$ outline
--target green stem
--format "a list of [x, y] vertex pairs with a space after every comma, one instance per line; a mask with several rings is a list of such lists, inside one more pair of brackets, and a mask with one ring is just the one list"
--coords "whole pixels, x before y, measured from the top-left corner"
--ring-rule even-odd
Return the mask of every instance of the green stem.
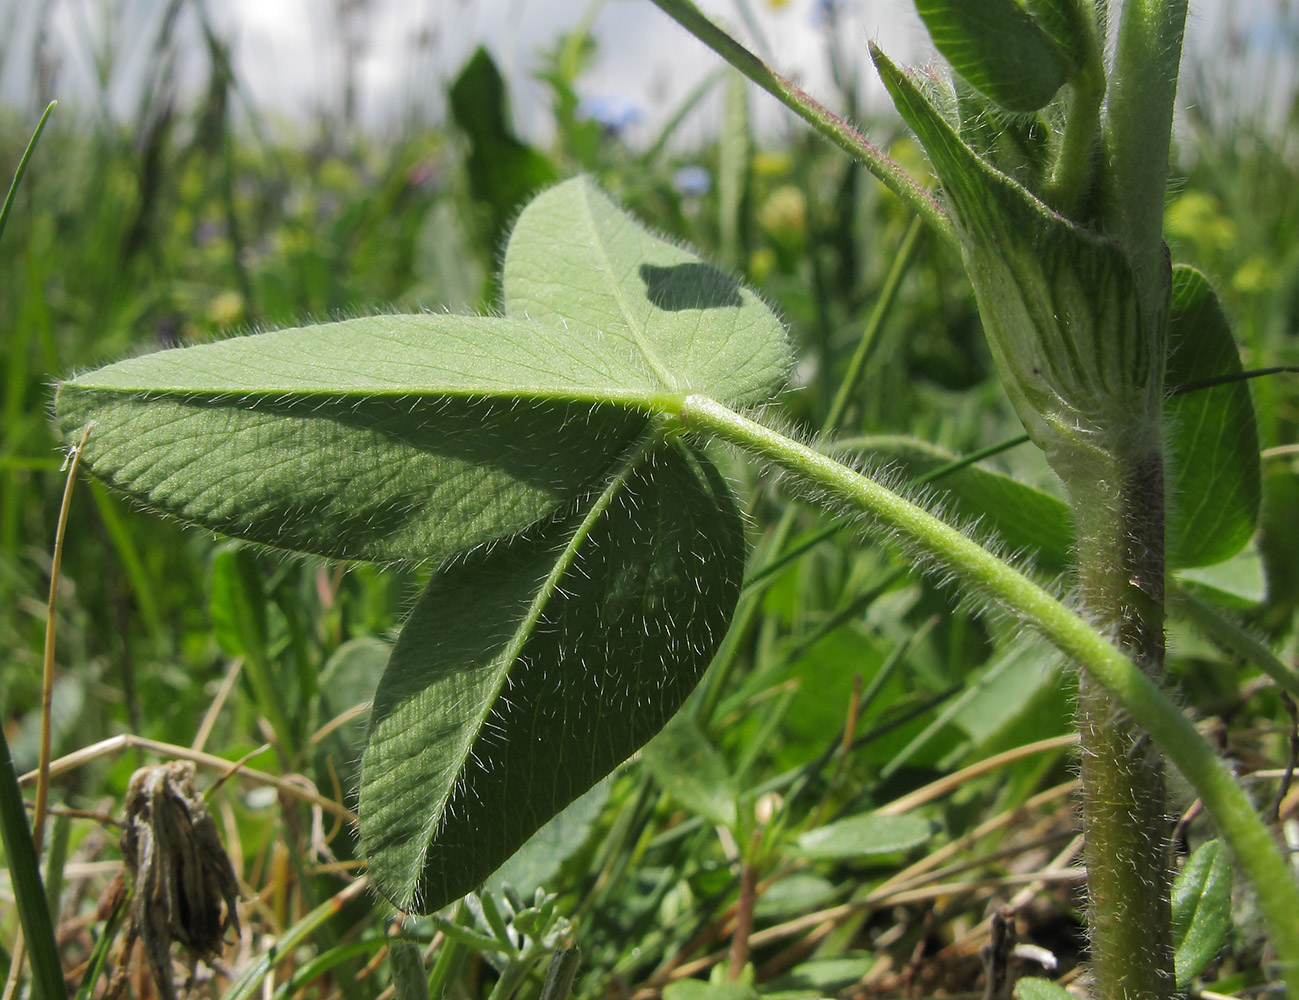
[[555, 948], [547, 972], [539, 1000], [568, 1000], [580, 964], [581, 952], [576, 946], [561, 946]]
[[1162, 238], [1163, 215], [1174, 104], [1188, 0], [1128, 0], [1122, 5], [1103, 134], [1101, 228], [1124, 246], [1133, 264], [1144, 313], [1149, 321], [1162, 323], [1160, 304], [1164, 290], [1166, 261]]
[[244, 673], [254, 693], [257, 709], [264, 714], [277, 743], [276, 751], [283, 765], [288, 768], [298, 749], [294, 732], [283, 709], [283, 698], [272, 676], [270, 662], [261, 649], [249, 648], [244, 661]]
[[[1174, 989], [1167, 833], [1169, 825], [1161, 764], [1140, 730], [1160, 735], [1133, 710], [1125, 717], [1117, 706], [1132, 707], [1090, 670], [1080, 684], [1081, 780], [1094, 972], [1100, 997], [1169, 997]], [[1187, 8], [1187, 0], [1128, 0], [1122, 5], [1102, 139], [1099, 228], [1122, 245], [1132, 264], [1141, 321], [1152, 340], [1162, 345], [1169, 300], [1168, 260], [1161, 234], [1172, 120]], [[1116, 640], [1156, 684], [1162, 675], [1164, 655], [1164, 489], [1161, 451], [1157, 436], [1147, 446], [1117, 447], [1107, 467], [1065, 477], [1076, 518], [1078, 578], [1083, 613]], [[1261, 871], [1252, 873], [1260, 899], [1267, 890]], [[1183, 760], [1165, 744], [1164, 749], [1186, 771]], [[1293, 890], [1293, 874], [1278, 876]]]
[[[783, 565], [796, 556], [784, 548], [794, 527], [797, 509], [788, 505], [770, 534], [757, 570], [745, 581], [745, 591], [734, 619], [716, 655], [697, 702], [696, 718], [704, 727], [710, 721], [726, 687], [726, 683], [761, 608], [760, 590], [751, 589], [753, 584], [770, 575], [769, 568]], [[837, 428], [857, 392], [869, 361], [880, 341], [880, 333], [897, 299], [903, 278], [913, 262], [919, 239], [919, 218], [911, 223], [887, 275], [845, 374], [822, 426], [823, 433], [829, 433]]]
[[[1141, 719], [1124, 717], [1094, 676], [1080, 683], [1081, 779], [1094, 971], [1099, 995], [1109, 997], [1170, 996], [1173, 989], [1166, 799], [1160, 762], [1144, 742]], [[1162, 345], [1169, 286], [1167, 255], [1161, 236], [1173, 108], [1187, 8], [1186, 0], [1128, 0], [1122, 5], [1104, 128], [1099, 226], [1123, 246], [1132, 264], [1142, 322]], [[1109, 469], [1066, 478], [1078, 533], [1078, 575], [1083, 613], [1117, 640], [1156, 682], [1163, 674], [1164, 532], [1162, 457], [1157, 441], [1148, 449], [1120, 449]]]
[[1107, 83], [1102, 40], [1105, 36], [1097, 21], [1096, 11], [1087, 9], [1081, 0], [1075, 0], [1066, 16], [1071, 48], [1077, 44], [1079, 61], [1069, 81], [1068, 107], [1061, 126], [1050, 175], [1042, 193], [1043, 198], [1058, 212], [1069, 218], [1076, 218], [1080, 207], [1091, 193], [1096, 173], [1096, 146], [1100, 130], [1100, 119]]
[[508, 960], [495, 985], [488, 996], [488, 1000], [510, 1000], [528, 975], [536, 960], [531, 948], [527, 954], [520, 956], [513, 956]]
[[652, 0], [656, 5], [743, 74], [810, 124], [824, 137], [842, 149], [864, 166], [937, 232], [952, 248], [959, 249], [959, 240], [950, 217], [932, 195], [904, 170], [843, 119], [826, 108], [785, 77], [777, 73], [737, 40], [710, 20], [689, 0]]
[[951, 526], [884, 487], [804, 445], [752, 421], [703, 396], [691, 395], [682, 401], [676, 415], [687, 428], [719, 437], [778, 465], [830, 506], [842, 505], [869, 516], [905, 545], [1039, 632], [1081, 667], [1090, 681], [1103, 688], [1154, 741], [1195, 788], [1251, 882], [1287, 980], [1290, 998], [1299, 999], [1299, 884], [1244, 792], [1204, 739], [1150, 677], [1102, 633], [1029, 578]]
[[394, 939], [389, 948], [389, 956], [395, 990], [398, 1000], [429, 1000], [430, 995], [424, 965], [424, 957], [422, 949], [416, 942], [402, 939]]
[[1043, 194], [1044, 200], [1058, 212], [1069, 218], [1076, 217], [1079, 207], [1087, 195], [1094, 175], [1094, 151], [1105, 89], [1104, 70], [1097, 59], [1080, 72], [1071, 84], [1072, 92], [1052, 172]]
[[[1171, 873], [1168, 838], [1171, 828], [1161, 759], [1137, 723], [1120, 710], [1102, 684], [1084, 674], [1079, 688], [1080, 784], [1088, 884], [1092, 970], [1098, 996], [1127, 1000], [1170, 996], [1174, 988], [1171, 918]], [[1157, 445], [1131, 457], [1121, 456], [1066, 481], [1074, 512], [1080, 612], [1121, 646], [1156, 684], [1162, 678], [1164, 658], [1164, 488], [1161, 452]]]

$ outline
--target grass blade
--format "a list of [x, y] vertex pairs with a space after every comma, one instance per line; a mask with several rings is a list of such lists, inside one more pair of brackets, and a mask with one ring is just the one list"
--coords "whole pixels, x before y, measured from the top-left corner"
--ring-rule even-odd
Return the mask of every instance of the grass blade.
[[0, 727], [0, 828], [16, 901], [33, 975], [33, 995], [40, 1000], [53, 1000], [66, 996], [66, 989], [36, 853], [8, 744]]
[[0, 208], [0, 238], [5, 230], [15, 194], [24, 174], [31, 156], [49, 117], [58, 102], [52, 101], [45, 109], [20, 160], [3, 204]]

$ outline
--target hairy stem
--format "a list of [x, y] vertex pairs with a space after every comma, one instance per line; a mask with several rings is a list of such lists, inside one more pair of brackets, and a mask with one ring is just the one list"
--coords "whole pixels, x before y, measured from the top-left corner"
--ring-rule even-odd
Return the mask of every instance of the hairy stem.
[[1188, 0], [1128, 0], [1122, 6], [1103, 131], [1103, 151], [1100, 228], [1123, 245], [1133, 264], [1143, 310], [1153, 321], [1163, 321], [1159, 310], [1167, 265], [1162, 238], [1163, 213], [1174, 105]]
[[[709, 723], [726, 686], [727, 680], [761, 610], [760, 591], [748, 589], [762, 577], [767, 577], [792, 557], [785, 546], [795, 526], [796, 508], [788, 506], [768, 536], [755, 572], [746, 580], [744, 593], [732, 625], [715, 657], [697, 704], [697, 718], [704, 727]], [[918, 217], [910, 224], [876, 299], [872, 311], [822, 426], [823, 434], [835, 431], [858, 394], [868, 364], [880, 342], [881, 332], [897, 300], [902, 283], [914, 260], [921, 232]]]
[[[822, 506], [863, 512], [907, 546], [1040, 633], [1081, 667], [1091, 685], [1104, 690], [1176, 765], [1198, 793], [1253, 886], [1275, 950], [1283, 966], [1291, 999], [1299, 998], [1299, 883], [1247, 796], [1204, 739], [1145, 671], [1099, 630], [1029, 578], [951, 526], [870, 479], [812, 449], [740, 415], [704, 396], [692, 395], [682, 400], [675, 412], [684, 427], [724, 439], [784, 469], [795, 483], [822, 499]], [[1136, 507], [1144, 492], [1163, 488], [1154, 482], [1154, 465], [1145, 470], [1139, 463], [1135, 470], [1152, 476], [1143, 482], [1136, 480], [1119, 495]], [[1143, 618], [1153, 613], [1140, 596], [1151, 592], [1153, 581], [1139, 574], [1133, 578], [1130, 599]], [[1154, 566], [1154, 554], [1147, 559], [1138, 549], [1144, 534], [1120, 543], [1128, 565]], [[1147, 924], [1133, 943], [1144, 945], [1150, 940]], [[1156, 553], [1162, 570], [1162, 551]]]
[[[1086, 677], [1080, 687], [1081, 773], [1093, 962], [1097, 996], [1109, 998], [1170, 997], [1174, 989], [1167, 834], [1170, 829], [1161, 767], [1137, 723], [1121, 715], [1109, 694]], [[1161, 236], [1173, 112], [1188, 0], [1126, 0], [1121, 9], [1102, 138], [1099, 228], [1122, 244], [1132, 264], [1140, 313], [1156, 342], [1163, 345], [1170, 284], [1167, 251]], [[1114, 447], [1112, 466], [1080, 476], [1066, 476], [1078, 530], [1078, 577], [1083, 613], [1126, 651], [1153, 682], [1161, 680], [1164, 657], [1164, 490], [1161, 446], [1156, 433], [1152, 444]], [[1123, 426], [1130, 428], [1141, 419], [1135, 414]]]
[[[1082, 676], [1079, 691], [1080, 777], [1088, 884], [1092, 968], [1097, 996], [1125, 1000], [1171, 996], [1174, 989], [1168, 839], [1170, 826], [1161, 758], [1142, 730], [1091, 676]], [[1113, 637], [1152, 681], [1160, 681], [1164, 660], [1164, 489], [1161, 453], [1157, 447], [1135, 458], [1068, 483], [1077, 527], [1078, 587], [1082, 613], [1100, 630]]]
[[1093, 154], [1105, 90], [1105, 78], [1102, 66], [1094, 68], [1090, 65], [1073, 81], [1069, 107], [1052, 171], [1043, 195], [1046, 201], [1058, 212], [1072, 218], [1087, 195], [1094, 175]]

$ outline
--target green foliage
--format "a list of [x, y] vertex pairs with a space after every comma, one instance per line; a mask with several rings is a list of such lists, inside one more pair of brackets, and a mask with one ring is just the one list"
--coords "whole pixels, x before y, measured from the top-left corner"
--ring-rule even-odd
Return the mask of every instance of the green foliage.
[[1156, 431], [1162, 348], [1162, 326], [1141, 313], [1132, 269], [1122, 248], [1056, 215], [1033, 194], [986, 162], [961, 139], [907, 75], [875, 48], [872, 55], [893, 100], [932, 158], [960, 231], [964, 261], [1001, 379], [1027, 432], [1067, 481], [1099, 458], [1142, 447]]
[[905, 815], [862, 815], [850, 817], [817, 828], [799, 837], [798, 848], [800, 853], [808, 857], [824, 859], [865, 859], [882, 855], [886, 856], [911, 849], [925, 843], [932, 835], [932, 825], [920, 817]]
[[513, 134], [504, 81], [486, 48], [478, 47], [448, 90], [449, 105], [455, 122], [469, 139], [469, 151], [466, 162], [471, 194], [488, 212], [492, 247], [504, 234], [510, 219], [529, 196], [558, 179], [554, 167], [542, 154], [523, 143]]
[[[444, 558], [523, 529], [568, 504], [624, 450], [646, 419], [632, 409], [596, 413], [592, 404], [615, 392], [642, 403], [660, 389], [648, 374], [597, 343], [579, 355], [565, 349], [559, 332], [503, 318], [426, 315], [362, 319], [230, 340], [131, 359], [63, 383], [56, 403], [61, 425], [71, 434], [95, 420], [84, 461], [111, 485], [191, 523], [278, 547], [352, 559]], [[534, 403], [522, 414], [511, 402], [524, 395]], [[170, 447], [170, 442], [189, 439], [190, 449]], [[155, 460], [140, 463], [138, 455], [152, 451]]]
[[1178, 567], [1202, 566], [1222, 562], [1239, 552], [1253, 535], [1257, 523], [1260, 494], [1259, 446], [1253, 406], [1247, 385], [1240, 380], [1212, 386], [1213, 381], [1240, 375], [1242, 368], [1239, 351], [1217, 297], [1202, 274], [1184, 265], [1173, 269], [1169, 332], [1169, 354], [1166, 381], [1171, 391], [1194, 389], [1174, 396], [1166, 406], [1172, 490], [1168, 529], [1170, 566]]
[[1220, 841], [1214, 840], [1203, 844], [1188, 858], [1173, 887], [1172, 916], [1176, 947], [1176, 979], [1179, 988], [1185, 988], [1214, 959], [1224, 943], [1231, 926], [1232, 904], [1232, 869], [1226, 850]]
[[936, 481], [933, 487], [950, 519], [974, 523], [991, 531], [995, 538], [1015, 551], [1030, 555], [1045, 571], [1056, 572], [1066, 568], [1072, 536], [1070, 514], [1066, 503], [1042, 490], [974, 464], [952, 469], [959, 456], [926, 442], [902, 437], [844, 439], [837, 447], [895, 467], [922, 483]]
[[755, 1000], [757, 994], [752, 983], [743, 980], [731, 981], [722, 976], [720, 966], [708, 982], [690, 979], [671, 984], [664, 991], [665, 1000]]
[[642, 386], [655, 393], [704, 393], [735, 406], [761, 405], [782, 385], [792, 361], [782, 327], [773, 313], [753, 292], [692, 253], [646, 231], [586, 181], [578, 179], [559, 186], [531, 202], [511, 233], [503, 268], [503, 299], [506, 316], [540, 327], [560, 328], [583, 353], [634, 359], [611, 370], [611, 395], [636, 391]]
[[26, 940], [31, 942], [34, 994], [41, 1000], [51, 1000], [66, 995], [55, 942], [53, 921], [46, 902], [40, 868], [7, 740], [0, 734], [0, 836], [16, 901], [16, 909]]
[[[634, 990], [725, 991], [742, 865], [757, 870], [753, 953], [737, 988], [744, 996], [893, 990], [890, 967], [951, 976], [951, 966], [916, 946], [983, 917], [982, 901], [943, 891], [949, 865], [993, 877], [1075, 829], [1057, 786], [1071, 775], [1061, 753], [1030, 754], [909, 811], [922, 848], [811, 859], [799, 847], [989, 753], [1063, 731], [1072, 681], [1036, 640], [1019, 642], [867, 535], [786, 498], [761, 467], [665, 431], [647, 411], [675, 403], [693, 314], [654, 306], [629, 261], [689, 244], [727, 266], [745, 306], [729, 312], [770, 319], [747, 285], [786, 317], [799, 360], [792, 391], [769, 407], [776, 422], [822, 427], [898, 482], [945, 472], [922, 488], [955, 523], [1002, 540], [1029, 567], [1068, 584], [1069, 524], [1056, 480], [1031, 447], [943, 470], [954, 459], [1018, 437], [955, 254], [946, 252], [939, 200], [897, 200], [810, 136], [773, 145], [754, 135], [738, 77], [727, 83], [724, 137], [685, 151], [674, 130], [719, 76], [704, 81], [643, 155], [577, 111], [597, 49], [585, 21], [543, 58], [558, 131], [543, 152], [513, 133], [503, 84], [477, 60], [460, 76], [488, 129], [467, 118], [445, 135], [418, 125], [378, 142], [323, 116], [318, 140], [284, 139], [227, 77], [197, 107], [177, 93], [159, 126], [149, 103], [129, 128], [70, 118], [51, 129], [0, 244], [3, 412], [0, 430], [0, 700], [19, 771], [34, 762], [46, 544], [62, 483], [47, 414], [49, 382], [76, 373], [59, 406], [106, 406], [105, 433], [161, 447], [167, 432], [147, 414], [155, 403], [194, 444], [166, 483], [127, 463], [116, 474], [154, 505], [174, 486], [173, 520], [208, 518], [233, 495], [265, 506], [246, 526], [260, 544], [371, 553], [384, 567], [288, 559], [160, 522], [133, 497], [93, 482], [76, 493], [57, 617], [56, 753], [124, 732], [187, 748], [195, 739], [229, 762], [272, 743], [246, 764], [322, 794], [324, 818], [236, 773], [208, 793], [261, 904], [242, 907], [245, 925], [278, 948], [227, 953], [235, 983], [216, 975], [212, 995], [249, 996], [267, 987], [355, 998], [426, 982], [432, 996], [536, 998], [551, 948], [580, 942], [577, 998]], [[357, 882], [354, 833], [328, 805], [356, 806], [367, 711], [404, 615], [427, 641], [399, 637], [410, 692], [435, 703], [423, 721], [464, 722], [431, 694], [445, 684], [431, 660], [515, 598], [509, 629], [482, 644], [509, 704], [547, 630], [513, 629], [532, 601], [627, 620], [622, 575], [601, 591], [578, 576], [545, 588], [582, 519], [621, 472], [638, 491], [611, 497], [594, 530], [643, 543], [626, 510], [633, 499], [683, 540], [682, 556], [712, 558], [697, 532], [718, 529], [738, 548], [737, 507], [756, 546], [734, 625], [700, 691], [637, 766], [614, 772], [547, 825], [453, 915], [408, 920], [400, 955], [382, 962], [390, 910]], [[1289, 677], [1274, 655], [1292, 636], [1299, 575], [1295, 562], [1294, 383], [1283, 376], [1202, 391], [1197, 384], [1240, 370], [1228, 315], [1251, 366], [1292, 363], [1294, 168], [1274, 119], [1243, 120], [1244, 91], [1225, 101], [1195, 77], [1185, 179], [1167, 217], [1173, 259], [1191, 259], [1212, 281], [1175, 269], [1164, 415], [1175, 558], [1197, 564], [1176, 576], [1225, 622], [1211, 645], [1186, 634], [1177, 603], [1169, 662], [1188, 710], [1228, 718], [1227, 741], [1248, 755], [1284, 760], [1280, 702], [1258, 669]], [[1098, 57], [1069, 0], [1029, 0], [1019, 5], [1060, 54], [1070, 80], [1039, 113], [1008, 113], [958, 77], [956, 104], [929, 90], [970, 151], [1084, 230], [1100, 213], [1095, 129], [1066, 137]], [[217, 330], [254, 328], [296, 357], [225, 398], [178, 365], [154, 401], [136, 398], [157, 346], [202, 342], [228, 374], [247, 337], [209, 343]], [[508, 250], [503, 288], [493, 284], [505, 231], [535, 188], [459, 159], [483, 149], [554, 179], [582, 168], [668, 237], [660, 244], [587, 186], [523, 216]], [[122, 929], [93, 916], [103, 877], [71, 871], [63, 879], [63, 965], [111, 971]], [[521, 350], [495, 390], [440, 381], [451, 343], [467, 345], [459, 373], [481, 369], [483, 354], [571, 321], [588, 332], [581, 351]], [[87, 763], [55, 780], [58, 804], [113, 813], [135, 762], [134, 752]], [[1221, 948], [1196, 945], [1223, 992], [1268, 983], [1257, 926], [1243, 920]], [[638, 348], [618, 302], [633, 302], [662, 329], [663, 379], [618, 361]], [[692, 353], [688, 389], [722, 395], [743, 354]], [[761, 405], [788, 364], [783, 347], [761, 362], [733, 405]], [[663, 551], [622, 560], [590, 548], [570, 564], [637, 573], [677, 558]], [[73, 858], [116, 860], [112, 839], [73, 819]], [[619, 227], [611, 261], [627, 282], [609, 282], [579, 248]], [[661, 608], [679, 621], [707, 602], [651, 578]], [[287, 463], [277, 470], [249, 442], [223, 450], [223, 427], [260, 432]], [[371, 358], [420, 386], [412, 396], [359, 377]], [[712, 171], [713, 191], [685, 196], [672, 183], [684, 163]], [[927, 205], [940, 240], [903, 241], [908, 209]], [[926, 903], [894, 903], [896, 878], [945, 898], [925, 927]], [[514, 815], [471, 862], [484, 868], [525, 825]], [[569, 792], [544, 774], [540, 793], [509, 798], [546, 812]], [[489, 299], [505, 316], [392, 318], [375, 311], [482, 311]], [[0, 157], [16, 163], [28, 130], [1, 118]], [[93, 365], [137, 354], [120, 385], [98, 385]], [[444, 476], [463, 476], [466, 502], [442, 489], [450, 516], [425, 504]], [[888, 150], [895, 164], [923, 173], [918, 146], [901, 138]], [[848, 97], [857, 66], [837, 64], [847, 118], [865, 118]], [[502, 749], [486, 726], [463, 767]], [[552, 676], [573, 691], [592, 680], [562, 661]], [[592, 731], [633, 742], [613, 711]], [[297, 488], [320, 490], [310, 510], [284, 506]], [[671, 682], [684, 686], [706, 657], [686, 656]], [[574, 286], [590, 291], [588, 316], [569, 317]], [[1022, 915], [1026, 939], [1045, 943], [1035, 909]], [[397, 791], [437, 797], [425, 773]], [[221, 105], [244, 106], [254, 129], [237, 127]], [[314, 316], [356, 325], [291, 328]], [[473, 574], [504, 566], [499, 590]], [[654, 470], [632, 462], [638, 446], [655, 454]], [[1250, 410], [1266, 455], [1260, 480]], [[6, 947], [18, 918], [0, 906]], [[613, 330], [608, 358], [589, 334]], [[1087, 165], [1079, 178], [1058, 177], [1066, 162]], [[424, 878], [416, 859], [394, 880]], [[1216, 835], [1202, 813], [1190, 835]], [[534, 566], [533, 590], [510, 574]], [[635, 377], [632, 394], [598, 401]], [[1075, 913], [1051, 913], [1052, 935]], [[366, 358], [342, 349], [355, 332]], [[334, 464], [305, 457], [330, 446]], [[322, 498], [346, 490], [350, 509]]]
[[1014, 993], [1017, 1000], [1065, 1000], [1074, 996], [1068, 990], [1048, 980], [1035, 977], [1026, 977], [1021, 979], [1016, 983]]
[[[0, 839], [23, 935], [31, 956], [33, 994], [40, 1000], [53, 1000], [67, 993], [61, 972], [52, 918], [32, 830], [29, 826], [23, 797], [17, 779], [8, 739], [0, 732]], [[26, 146], [0, 209], [0, 237], [4, 233], [19, 184], [53, 107], [52, 103], [46, 109]], [[12, 951], [8, 957], [11, 962], [15, 960]]]
[[[951, 65], [969, 84], [1010, 112], [1034, 112], [1048, 104], [1069, 76], [1069, 56], [1029, 12], [1015, 0], [917, 0], [916, 7], [935, 45]], [[1046, 7], [1054, 13], [1059, 5], [1051, 4]]]
[[376, 884], [404, 910], [436, 911], [480, 884], [551, 817], [634, 752], [670, 718], [694, 686], [720, 640], [737, 596], [744, 555], [742, 530], [728, 490], [702, 455], [682, 444], [638, 450], [586, 509], [534, 538], [524, 539], [436, 575], [412, 611], [376, 694], [363, 768], [360, 806], [362, 841]]
[[[379, 316], [242, 338], [123, 361], [63, 383], [56, 405], [65, 434], [96, 422], [85, 463], [111, 484], [185, 520], [262, 543], [338, 557], [379, 560], [445, 558], [522, 530], [558, 512], [590, 489], [646, 426], [645, 412], [658, 395], [706, 390], [740, 405], [765, 398], [789, 364], [780, 325], [761, 302], [726, 276], [628, 222], [617, 223], [613, 206], [581, 180], [556, 188], [530, 206], [515, 228], [505, 260], [505, 317]], [[713, 321], [709, 337], [699, 335], [701, 315]], [[568, 241], [561, 250], [551, 244], [561, 231]], [[188, 438], [190, 449], [169, 446]]]
[[261, 662], [268, 660], [268, 632], [267, 611], [268, 597], [260, 571], [248, 548], [232, 544], [216, 554], [213, 562], [211, 612], [214, 637], [227, 655], [243, 657]]
[[682, 806], [720, 826], [735, 827], [738, 817], [736, 802], [739, 792], [723, 758], [689, 714], [683, 713], [676, 716], [655, 738], [645, 745], [640, 758], [642, 764], [660, 787]]
[[325, 661], [318, 678], [318, 700], [314, 706], [316, 717], [310, 726], [310, 731], [319, 733], [324, 726], [332, 727], [317, 743], [316, 781], [323, 787], [328, 787], [331, 768], [335, 779], [345, 790], [358, 787], [360, 763], [356, 756], [356, 748], [363, 745], [366, 725], [364, 715], [335, 725], [336, 721], [349, 715], [356, 715], [356, 708], [370, 701], [389, 659], [391, 648], [389, 644], [372, 636], [362, 636], [342, 643]]
[[1082, 0], [1025, 0], [1024, 5], [1042, 29], [1058, 46], [1068, 61], [1071, 71], [1078, 71], [1094, 54], [1094, 35], [1103, 27], [1095, 22], [1094, 16]]
[[[342, 558], [463, 560], [435, 576], [412, 612], [377, 690], [362, 774], [362, 840], [376, 883], [404, 910], [436, 911], [477, 886], [547, 821], [659, 731], [694, 687], [726, 627], [738, 593], [745, 546], [734, 498], [702, 451], [648, 419], [657, 396], [705, 390], [742, 404], [772, 393], [787, 366], [783, 330], [765, 306], [731, 279], [633, 224], [582, 179], [537, 198], [516, 224], [504, 262], [505, 317], [389, 317], [262, 334], [122, 362], [63, 384], [55, 405], [66, 434], [93, 429], [82, 461], [107, 481], [184, 520], [265, 543]], [[266, 644], [260, 584], [244, 552], [218, 561], [218, 631], [261, 677]]]

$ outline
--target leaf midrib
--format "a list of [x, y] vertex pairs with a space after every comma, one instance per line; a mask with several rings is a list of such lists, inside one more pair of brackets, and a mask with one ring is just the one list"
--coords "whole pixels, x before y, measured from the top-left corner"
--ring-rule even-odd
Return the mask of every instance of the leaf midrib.
[[212, 403], [222, 405], [243, 406], [261, 399], [281, 403], [291, 401], [306, 404], [354, 401], [427, 399], [431, 401], [451, 399], [492, 401], [543, 402], [607, 405], [660, 413], [675, 412], [684, 398], [684, 393], [679, 391], [651, 392], [636, 390], [585, 390], [577, 391], [510, 387], [506, 389], [465, 388], [379, 389], [299, 390], [291, 388], [270, 386], [254, 389], [223, 390], [170, 386], [125, 386], [118, 384], [92, 384], [79, 378], [64, 382], [60, 388], [83, 394], [120, 396], [120, 401], [145, 403], [157, 400]]
[[589, 232], [593, 234], [593, 244], [600, 256], [603, 264], [601, 272], [632, 334], [635, 345], [639, 349], [647, 364], [666, 389], [680, 392], [683, 387], [661, 360], [648, 341], [647, 332], [635, 319], [619, 281], [602, 231], [597, 225], [591, 206], [591, 188], [583, 187], [581, 201]]
[[[502, 651], [496, 662], [502, 665], [490, 696], [483, 699], [483, 708], [464, 729], [465, 737], [457, 741], [456, 754], [461, 762], [470, 760], [473, 747], [494, 707], [509, 675], [511, 666], [515, 664], [551, 599], [560, 589], [560, 581], [572, 566], [584, 542], [637, 467], [664, 438], [664, 430], [659, 424], [653, 424], [625, 453], [606, 485], [573, 532], [545, 580], [538, 588], [524, 615], [519, 621], [508, 644]], [[458, 781], [449, 784], [447, 789], [434, 806], [434, 816], [443, 817], [446, 803], [459, 785]], [[428, 850], [437, 834], [436, 828], [426, 839], [421, 851], [416, 881], [422, 880]]]

